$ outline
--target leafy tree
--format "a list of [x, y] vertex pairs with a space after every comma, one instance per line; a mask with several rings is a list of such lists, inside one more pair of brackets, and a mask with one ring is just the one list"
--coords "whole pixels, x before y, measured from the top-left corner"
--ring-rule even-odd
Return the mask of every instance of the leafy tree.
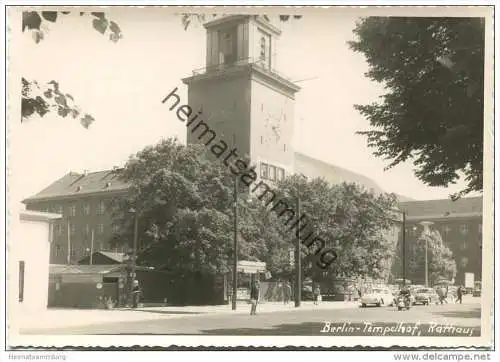
[[[114, 211], [115, 224], [120, 226], [121, 231], [115, 235], [114, 243], [125, 243], [131, 245], [133, 234], [133, 215], [128, 211], [133, 208], [138, 211], [139, 219], [140, 262], [160, 268], [166, 268], [181, 275], [193, 273], [210, 274], [230, 271], [233, 257], [233, 233], [234, 201], [233, 188], [235, 179], [226, 166], [207, 157], [205, 147], [198, 145], [181, 145], [173, 138], [145, 148], [130, 159], [120, 173], [120, 177], [131, 184], [131, 190], [127, 198], [115, 200]], [[242, 190], [239, 200], [240, 225], [238, 259], [266, 261], [274, 273], [283, 265], [282, 261], [273, 261], [276, 255], [282, 259], [282, 240], [272, 228], [272, 219], [266, 219], [265, 211], [258, 203], [249, 201]]]
[[[53, 80], [45, 84], [42, 84], [35, 80], [29, 80], [23, 77], [22, 81], [21, 122], [25, 122], [35, 114], [41, 117], [51, 111], [56, 111], [60, 117], [72, 116], [74, 119], [79, 118], [81, 125], [87, 128], [94, 122], [94, 118], [88, 114], [82, 114], [81, 110], [74, 102], [73, 97], [69, 94], [62, 91], [57, 81]], [[42, 27], [46, 23], [56, 23], [61, 16], [67, 15], [71, 12], [41, 11], [24, 11], [22, 21], [22, 32], [30, 31], [36, 44], [46, 37]], [[116, 42], [123, 37], [120, 27], [113, 21], [108, 20], [103, 12], [93, 12], [89, 14], [84, 12], [80, 12], [80, 16], [90, 16], [92, 25], [95, 30], [104, 35], [108, 34], [110, 40]]]
[[442, 278], [450, 280], [456, 276], [457, 269], [456, 264], [451, 251], [444, 243], [438, 231], [434, 230], [428, 235], [421, 235], [414, 244], [409, 246], [408, 265], [409, 279], [424, 281], [425, 277], [425, 249], [427, 243], [428, 273], [429, 282]]
[[436, 18], [368, 17], [359, 22], [354, 30], [357, 39], [348, 44], [355, 51], [364, 54], [369, 65], [368, 78], [384, 85], [387, 92], [381, 98], [381, 102], [354, 107], [371, 122], [372, 129], [358, 133], [366, 136], [370, 147], [375, 149], [375, 155], [391, 161], [387, 168], [393, 167], [410, 159], [414, 160], [415, 175], [429, 186], [447, 186], [456, 182], [463, 172], [467, 184], [467, 188], [452, 196], [457, 198], [473, 191], [482, 191], [483, 175], [484, 39], [484, 20], [480, 18]]
[[[302, 257], [304, 261], [304, 277], [310, 277], [316, 280], [337, 278], [362, 276], [376, 278], [386, 278], [390, 270], [389, 266], [396, 244], [395, 238], [387, 237], [394, 224], [392, 210], [396, 203], [396, 197], [392, 194], [375, 195], [362, 189], [358, 185], [344, 183], [336, 185], [332, 185], [322, 179], [307, 180], [299, 176], [295, 175], [288, 178], [278, 186], [287, 195], [299, 195], [301, 206], [301, 214], [307, 214], [308, 226], [301, 231], [301, 238], [306, 238], [311, 231], [325, 241], [328, 248], [332, 248], [337, 254], [337, 259], [326, 269], [319, 268], [315, 262], [316, 258], [303, 242], [302, 249]], [[293, 205], [297, 196], [289, 198], [289, 205]]]

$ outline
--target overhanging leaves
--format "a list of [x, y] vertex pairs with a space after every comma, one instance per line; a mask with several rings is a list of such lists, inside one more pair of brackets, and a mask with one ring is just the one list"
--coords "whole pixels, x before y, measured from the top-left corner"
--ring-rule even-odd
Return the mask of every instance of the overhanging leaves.
[[416, 176], [429, 186], [447, 186], [456, 182], [460, 173], [464, 173], [468, 186], [460, 195], [473, 191], [482, 191], [483, 155], [484, 22], [481, 18], [415, 18], [371, 17], [362, 20], [354, 31], [358, 40], [349, 43], [352, 49], [365, 55], [370, 68], [366, 75], [371, 79], [385, 85], [387, 92], [378, 103], [355, 106], [357, 110], [370, 121], [372, 129], [358, 133], [367, 136], [368, 146], [375, 149], [374, 154], [389, 161], [388, 169], [408, 160], [414, 161]]

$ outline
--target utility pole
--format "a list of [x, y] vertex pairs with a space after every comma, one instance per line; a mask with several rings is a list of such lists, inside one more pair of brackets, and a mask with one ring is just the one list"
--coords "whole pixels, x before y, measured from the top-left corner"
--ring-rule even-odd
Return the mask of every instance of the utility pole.
[[135, 279], [136, 275], [136, 264], [137, 254], [138, 234], [138, 223], [139, 219], [137, 210], [135, 210], [134, 227], [133, 251], [132, 260], [132, 276], [133, 280]]
[[[301, 250], [300, 230], [300, 225], [298, 225], [296, 236], [295, 254], [296, 280], [295, 306], [296, 307], [300, 307], [301, 303], [301, 291], [302, 287], [301, 272], [301, 257], [300, 252]], [[296, 216], [300, 221], [300, 194], [297, 188], [296, 197]]]
[[133, 282], [136, 276], [136, 265], [137, 251], [138, 229], [138, 209], [130, 209], [130, 213], [133, 213], [134, 217], [134, 227], [133, 242], [131, 262], [130, 275], [128, 279], [128, 288], [129, 296], [128, 294], [130, 305], [132, 305], [133, 301]]
[[238, 263], [238, 204], [237, 206], [238, 198], [238, 179], [235, 175], [234, 182], [234, 189], [233, 193], [234, 201], [234, 224], [233, 231], [234, 229], [233, 242], [233, 258], [232, 295], [232, 310], [236, 310], [237, 294], [238, 273], [237, 269]]
[[428, 281], [428, 242], [429, 238], [431, 235], [430, 227], [433, 223], [434, 222], [424, 221], [420, 222], [420, 223], [424, 228], [422, 235], [425, 239], [425, 285], [427, 288], [429, 284]]
[[429, 286], [428, 279], [428, 240], [426, 236], [425, 243], [425, 286], [427, 287]]
[[92, 265], [93, 263], [93, 256], [94, 240], [94, 229], [92, 229], [91, 232], [91, 238], [90, 255], [90, 259], [89, 264]]
[[67, 228], [67, 263], [68, 265], [71, 264], [71, 227], [70, 222], [68, 219]]
[[402, 231], [402, 256], [403, 282], [403, 286], [407, 285], [406, 284], [406, 212], [407, 211], [403, 210]]

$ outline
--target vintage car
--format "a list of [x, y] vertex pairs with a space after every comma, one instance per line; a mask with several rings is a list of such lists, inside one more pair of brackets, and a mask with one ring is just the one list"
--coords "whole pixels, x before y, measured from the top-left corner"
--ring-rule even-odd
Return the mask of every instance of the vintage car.
[[414, 290], [415, 295], [414, 293], [415, 300], [414, 298], [413, 304], [420, 304], [425, 305], [436, 304], [439, 300], [439, 298], [435, 290], [431, 288], [420, 288]]
[[474, 284], [474, 288], [472, 292], [472, 296], [475, 297], [480, 297], [481, 295], [481, 281], [476, 281]]
[[360, 299], [360, 303], [361, 307], [365, 307], [368, 305], [382, 306], [386, 305], [391, 306], [394, 302], [394, 298], [392, 293], [389, 288], [373, 288], [369, 293], [363, 294]]

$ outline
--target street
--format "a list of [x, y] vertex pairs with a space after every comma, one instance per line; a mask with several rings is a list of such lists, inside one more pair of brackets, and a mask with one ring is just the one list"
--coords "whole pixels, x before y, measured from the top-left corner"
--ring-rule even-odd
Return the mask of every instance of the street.
[[[245, 314], [221, 314], [189, 315], [173, 317], [166, 312], [156, 311], [165, 314], [165, 318], [124, 322], [100, 323], [87, 326], [80, 326], [60, 328], [24, 330], [20, 333], [33, 334], [197, 334], [220, 335], [324, 335], [365, 335], [372, 336], [381, 335], [380, 330], [372, 327], [411, 327], [417, 323], [421, 326], [418, 331], [423, 336], [427, 335], [444, 336], [479, 336], [481, 311], [479, 301], [467, 304], [455, 304], [423, 306], [416, 306], [408, 311], [398, 311], [392, 307], [386, 307], [302, 310], [291, 309], [278, 312], [263, 312], [253, 316]], [[344, 324], [348, 328], [340, 329], [326, 328], [325, 322], [329, 322], [332, 326]], [[448, 329], [434, 328], [448, 325]], [[349, 328], [349, 326], [359, 326], [356, 328]], [[461, 327], [454, 330], [449, 328]], [[138, 309], [137, 313], [143, 312]]]

